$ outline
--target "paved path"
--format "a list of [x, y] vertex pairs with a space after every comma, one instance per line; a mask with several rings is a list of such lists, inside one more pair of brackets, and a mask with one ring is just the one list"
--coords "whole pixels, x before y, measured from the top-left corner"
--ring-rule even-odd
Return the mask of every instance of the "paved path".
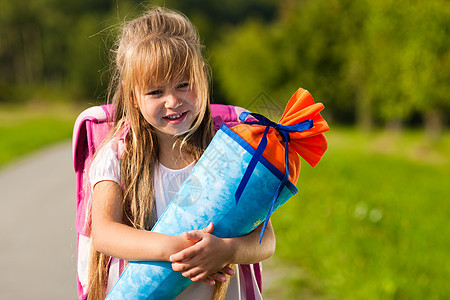
[[21, 160], [15, 164], [0, 170], [0, 264], [2, 271], [0, 277], [0, 299], [76, 299], [76, 275], [75, 258], [76, 238], [74, 226], [76, 200], [75, 199], [75, 176], [72, 165], [71, 146], [68, 141], [36, 153]]

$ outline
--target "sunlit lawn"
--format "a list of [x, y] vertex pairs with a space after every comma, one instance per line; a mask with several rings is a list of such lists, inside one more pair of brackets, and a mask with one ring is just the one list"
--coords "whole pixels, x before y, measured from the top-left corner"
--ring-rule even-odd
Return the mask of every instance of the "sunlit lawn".
[[448, 159], [450, 154], [449, 133], [436, 145], [428, 146], [419, 132], [409, 131], [401, 136], [395, 134], [377, 133], [366, 135], [347, 129], [333, 129], [329, 135], [329, 151], [315, 169], [303, 164], [299, 184], [299, 193], [272, 216], [277, 238], [277, 248], [275, 256], [286, 267], [297, 271], [278, 282], [279, 289], [267, 292], [277, 295], [282, 299], [448, 299], [450, 292], [448, 277], [450, 273], [449, 253], [450, 239], [450, 176]]
[[82, 111], [82, 106], [77, 106], [58, 103], [50, 103], [42, 104], [31, 103], [20, 105], [0, 105], [0, 168], [25, 154], [52, 143], [71, 138], [73, 127], [77, 114]]

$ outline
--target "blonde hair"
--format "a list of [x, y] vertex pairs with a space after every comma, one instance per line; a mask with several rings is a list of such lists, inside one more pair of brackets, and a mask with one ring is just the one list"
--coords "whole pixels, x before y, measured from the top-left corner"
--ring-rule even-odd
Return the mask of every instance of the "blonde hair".
[[[154, 198], [154, 169], [158, 156], [158, 141], [154, 130], [135, 105], [135, 87], [144, 88], [150, 83], [173, 82], [186, 77], [197, 96], [198, 114], [190, 129], [179, 136], [177, 144], [190, 159], [198, 160], [213, 137], [213, 124], [209, 102], [209, 68], [202, 55], [202, 47], [196, 30], [189, 20], [180, 13], [162, 8], [154, 8], [142, 16], [129, 22], [123, 27], [121, 36], [114, 52], [115, 60], [115, 68], [108, 92], [108, 97], [115, 105], [114, 129], [109, 139], [119, 136], [125, 126], [129, 126], [125, 150], [121, 159], [121, 179], [123, 186], [123, 209], [124, 223], [139, 229], [150, 230], [156, 221]], [[92, 249], [91, 252], [88, 299], [104, 299], [108, 274], [107, 267], [109, 257]], [[217, 292], [222, 284], [218, 284], [215, 295], [219, 296]]]

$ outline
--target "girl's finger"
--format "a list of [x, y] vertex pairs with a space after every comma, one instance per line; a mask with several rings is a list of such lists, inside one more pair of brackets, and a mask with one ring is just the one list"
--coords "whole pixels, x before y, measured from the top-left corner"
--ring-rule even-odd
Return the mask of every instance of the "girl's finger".
[[228, 279], [227, 278], [224, 274], [220, 273], [215, 273], [215, 274], [208, 276], [211, 278], [215, 280], [216, 281], [220, 282], [224, 282]]
[[185, 232], [185, 235], [187, 239], [195, 243], [196, 243], [202, 240], [205, 233], [203, 230], [205, 230], [206, 229], [202, 229], [202, 231], [196, 231]]
[[177, 272], [182, 272], [187, 270], [191, 267], [189, 265], [181, 263], [172, 263], [172, 269]]
[[[192, 281], [196, 281], [204, 279], [204, 277], [203, 277], [198, 278], [199, 276], [203, 271], [199, 268], [192, 268], [186, 271], [182, 272], [181, 271], [182, 276], [190, 278]], [[199, 279], [195, 280], [192, 278], [197, 278]]]
[[213, 286], [214, 286], [216, 281], [213, 279], [209, 277], [202, 280], [202, 281], [207, 284]]
[[175, 271], [179, 272], [183, 272], [193, 268], [199, 265], [194, 263], [193, 264], [190, 260], [188, 261], [179, 263], [179, 262], [172, 263], [172, 269]]
[[172, 255], [169, 257], [169, 261], [173, 263], [176, 262], [180, 262], [191, 258], [195, 256], [195, 249], [190, 249], [194, 246], [192, 246]]
[[208, 226], [202, 229], [203, 232], [206, 233], [212, 234], [212, 233], [214, 230], [214, 225], [211, 221]]
[[200, 272], [192, 276], [189, 276], [190, 279], [195, 282], [197, 281], [201, 281], [207, 278], [208, 278], [208, 274], [204, 271], [202, 272]]
[[221, 271], [222, 272], [225, 274], [230, 275], [228, 276], [233, 276], [235, 275], [235, 271], [231, 268], [229, 266], [225, 266]]
[[191, 241], [197, 243], [201, 241], [204, 238], [205, 234], [212, 234], [212, 233], [214, 230], [214, 224], [211, 222], [208, 226], [204, 228], [199, 230], [195, 230], [187, 232], [184, 233], [186, 238]]

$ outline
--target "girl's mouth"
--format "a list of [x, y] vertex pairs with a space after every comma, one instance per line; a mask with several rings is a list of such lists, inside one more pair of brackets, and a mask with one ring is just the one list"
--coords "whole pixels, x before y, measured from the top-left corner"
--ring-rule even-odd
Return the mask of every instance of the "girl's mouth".
[[184, 112], [182, 113], [174, 114], [163, 117], [163, 119], [172, 124], [176, 124], [181, 123], [184, 119], [187, 113], [188, 112]]

